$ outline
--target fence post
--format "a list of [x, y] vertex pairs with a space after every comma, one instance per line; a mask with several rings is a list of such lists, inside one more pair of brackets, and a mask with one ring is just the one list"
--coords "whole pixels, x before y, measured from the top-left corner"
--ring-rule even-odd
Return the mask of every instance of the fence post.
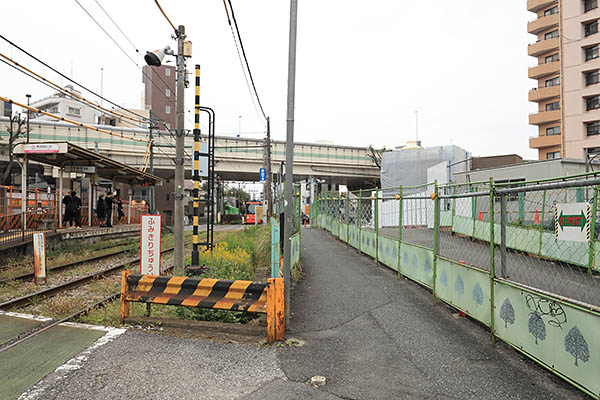
[[[456, 198], [454, 197], [452, 200], [451, 220], [451, 235], [453, 232], [453, 225], [455, 214], [456, 202]], [[456, 189], [456, 185], [454, 185], [453, 190], [453, 194], [456, 195], [457, 190]]]
[[499, 274], [502, 278], [506, 277], [506, 257], [507, 253], [506, 242], [506, 227], [507, 223], [506, 202], [506, 195], [502, 194], [500, 198], [501, 216], [500, 226], [501, 230], [501, 257], [500, 274]]
[[341, 206], [342, 194], [341, 192], [339, 193], [337, 209], [338, 219], [337, 228], [338, 226], [338, 231], [337, 233], [338, 239], [341, 239]]
[[376, 262], [377, 266], [380, 266], [378, 252], [379, 254], [379, 191], [376, 187], [375, 192], [375, 217], [374, 221], [375, 225], [375, 237], [376, 235], [375, 248]]
[[494, 284], [495, 275], [494, 252], [495, 247], [494, 232], [494, 185], [493, 178], [490, 177], [490, 192], [489, 196], [490, 206], [490, 274], [489, 272], [490, 280], [490, 304], [491, 308], [490, 323], [491, 338], [492, 344], [495, 344], [495, 322], [494, 313], [495, 307]]
[[345, 198], [346, 219], [346, 243], [349, 244], [349, 228], [350, 224], [349, 217], [349, 206], [350, 192], [347, 190]]
[[399, 189], [398, 199], [399, 203], [398, 236], [397, 260], [398, 268], [398, 279], [402, 278], [401, 277], [401, 252], [402, 232], [403, 202], [402, 190], [402, 186], [400, 184]]
[[[473, 222], [472, 233], [471, 238], [474, 239], [475, 238], [477, 215], [477, 197], [473, 195], [472, 200], [472, 210]], [[476, 185], [473, 187], [471, 187], [471, 192], [475, 192], [477, 191], [477, 187]]]
[[594, 194], [592, 207], [591, 214], [590, 226], [589, 245], [588, 273], [591, 275], [594, 268], [595, 260], [595, 234], [596, 216], [597, 208], [598, 192], [598, 188], [596, 185], [594, 188]]
[[433, 301], [435, 305], [436, 299], [436, 292], [437, 268], [438, 248], [440, 221], [439, 193], [438, 183], [435, 179], [434, 186], [433, 200], [434, 202], [434, 224], [433, 259], [433, 279], [432, 283]]
[[359, 253], [362, 253], [362, 189], [360, 189], [359, 192], [358, 214], [358, 226], [359, 230], [358, 239], [358, 247]]
[[539, 229], [539, 246], [538, 257], [541, 257], [542, 253], [543, 239], [543, 232], [544, 216], [545, 212], [546, 196], [546, 190], [543, 191], [542, 206], [542, 215], [540, 220]]

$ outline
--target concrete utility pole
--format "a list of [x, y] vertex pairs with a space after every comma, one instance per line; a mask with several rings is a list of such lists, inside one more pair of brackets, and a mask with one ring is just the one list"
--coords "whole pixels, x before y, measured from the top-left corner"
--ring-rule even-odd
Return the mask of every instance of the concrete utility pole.
[[272, 215], [272, 211], [273, 207], [272, 204], [273, 200], [272, 191], [272, 176], [271, 163], [272, 165], [271, 156], [271, 144], [270, 121], [270, 117], [267, 117], [267, 133], [265, 145], [265, 167], [266, 171], [265, 194], [265, 199], [267, 202], [267, 207], [266, 214], [269, 219]]
[[[150, 145], [150, 149], [149, 170], [150, 174], [154, 174], [154, 153], [153, 146], [154, 148], [153, 139], [153, 114], [152, 110], [149, 110], [149, 140], [151, 141]], [[154, 184], [150, 188], [150, 211], [153, 215], [155, 212], [155, 195]]]
[[288, 69], [288, 91], [287, 114], [286, 158], [285, 179], [285, 207], [284, 266], [283, 270], [285, 290], [285, 311], [286, 325], [289, 321], [290, 314], [291, 258], [291, 243], [290, 239], [295, 211], [293, 205], [293, 200], [295, 195], [293, 184], [293, 159], [294, 137], [294, 122], [295, 88], [296, 52], [297, 12], [297, 0], [291, 0], [290, 5], [290, 19]]
[[185, 115], [184, 104], [185, 74], [184, 42], [185, 36], [185, 27], [181, 24], [178, 28], [179, 35], [177, 39], [178, 44], [177, 63], [176, 110], [176, 146], [175, 167], [176, 165], [175, 178], [174, 213], [174, 268], [177, 275], [183, 276], [184, 272], [184, 180], [185, 173], [184, 166], [184, 152], [185, 142], [184, 119]]

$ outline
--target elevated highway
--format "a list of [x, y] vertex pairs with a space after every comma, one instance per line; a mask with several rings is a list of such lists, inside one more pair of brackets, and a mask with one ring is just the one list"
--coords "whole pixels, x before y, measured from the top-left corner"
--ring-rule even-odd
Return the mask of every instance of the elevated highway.
[[[373, 186], [379, 179], [379, 170], [368, 154], [367, 148], [314, 143], [294, 143], [294, 179], [298, 180], [313, 177], [324, 179], [330, 184], [344, 184], [352, 187]], [[66, 141], [93, 150], [97, 149], [101, 153], [129, 166], [138, 167], [142, 165], [146, 146], [144, 142], [137, 142], [105, 134], [63, 122], [32, 120], [30, 124], [30, 140], [35, 142]], [[258, 169], [263, 166], [264, 143], [262, 139], [253, 139], [217, 136], [215, 148], [216, 172], [223, 180], [258, 181]], [[154, 161], [154, 174], [170, 180], [174, 175], [174, 165], [172, 159], [175, 155], [174, 138], [168, 133], [154, 131], [155, 144]], [[272, 173], [276, 174], [285, 158], [285, 142], [273, 140], [272, 145]], [[149, 133], [148, 129], [102, 126], [102, 128], [128, 136], [147, 138]], [[186, 137], [187, 178], [191, 178], [193, 140], [191, 136]], [[8, 143], [9, 118], [0, 117], [0, 143]]]

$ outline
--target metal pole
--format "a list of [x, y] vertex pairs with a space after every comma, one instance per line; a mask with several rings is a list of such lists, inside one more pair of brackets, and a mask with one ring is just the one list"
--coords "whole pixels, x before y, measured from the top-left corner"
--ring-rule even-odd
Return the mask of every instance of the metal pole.
[[596, 218], [598, 195], [598, 189], [597, 185], [594, 189], [593, 206], [592, 204], [591, 216], [589, 224], [590, 224], [589, 246], [588, 272], [591, 275], [594, 268], [595, 254], [595, 234]]
[[439, 192], [438, 183], [435, 179], [434, 186], [434, 231], [433, 254], [433, 273], [432, 288], [434, 305], [436, 301], [436, 291], [437, 287], [436, 283], [437, 277], [437, 266], [439, 243], [440, 219], [440, 209]]
[[184, 156], [185, 140], [184, 123], [185, 111], [184, 106], [185, 72], [184, 49], [185, 27], [181, 24], [178, 28], [177, 78], [176, 95], [177, 99], [176, 106], [176, 151], [175, 164], [176, 168], [175, 173], [174, 219], [174, 269], [175, 273], [181, 276], [184, 274], [184, 177], [185, 172], [184, 167]]
[[359, 230], [358, 235], [358, 247], [359, 253], [362, 253], [362, 201], [362, 189], [359, 189], [358, 210], [358, 226]]
[[374, 220], [375, 226], [375, 232], [376, 240], [375, 247], [376, 263], [378, 267], [380, 265], [379, 260], [379, 191], [376, 187], [375, 192], [375, 208], [374, 206], [375, 216]]
[[88, 226], [91, 227], [92, 225], [92, 218], [93, 198], [92, 179], [91, 175], [88, 175]]
[[59, 228], [62, 228], [62, 208], [63, 188], [63, 167], [61, 164], [59, 175], [59, 193], [58, 204], [59, 224]]
[[542, 216], [540, 220], [539, 229], [539, 246], [538, 255], [540, 258], [542, 254], [543, 236], [543, 230], [544, 220], [546, 201], [546, 190], [543, 191], [542, 208]]
[[[150, 173], [154, 175], [154, 153], [153, 146], [154, 148], [153, 139], [153, 114], [152, 110], [149, 110], [149, 134], [150, 146], [149, 165]], [[150, 185], [150, 204], [151, 214], [155, 214], [155, 187]]]
[[199, 159], [200, 155], [199, 151], [200, 137], [200, 65], [195, 65], [195, 124], [193, 133], [194, 137], [194, 159], [193, 178], [194, 182], [193, 195], [193, 245], [191, 261], [192, 267], [199, 267], [199, 242], [198, 238], [199, 228], [199, 186], [200, 182], [199, 171]]
[[266, 172], [265, 195], [267, 203], [267, 221], [272, 216], [273, 212], [273, 206], [272, 204], [273, 200], [272, 187], [271, 150], [271, 142], [270, 121], [270, 117], [267, 117], [267, 132], [265, 153], [266, 155], [266, 160], [265, 164]]
[[21, 192], [22, 190], [21, 196], [21, 200], [22, 222], [22, 227], [25, 231], [27, 223], [26, 219], [27, 211], [27, 155], [25, 154], [23, 158], [23, 162], [21, 166], [22, 167]]
[[286, 164], [285, 187], [286, 196], [285, 225], [284, 262], [285, 313], [286, 325], [288, 324], [290, 313], [290, 284], [291, 262], [291, 248], [290, 235], [292, 230], [293, 214], [293, 198], [294, 194], [293, 181], [293, 157], [294, 135], [294, 114], [295, 92], [296, 49], [297, 17], [297, 12], [298, 0], [290, 0], [290, 20], [289, 43], [288, 80], [287, 123], [286, 152]]
[[495, 344], [495, 319], [494, 315], [495, 309], [495, 298], [494, 294], [495, 290], [494, 286], [495, 282], [495, 264], [494, 251], [495, 247], [494, 232], [494, 187], [493, 178], [490, 178], [489, 199], [490, 203], [489, 207], [490, 215], [490, 281], [490, 304], [491, 308], [490, 323], [491, 338], [492, 344]]
[[507, 220], [506, 199], [506, 195], [502, 194], [500, 198], [501, 226], [500, 224], [501, 232], [501, 259], [500, 274], [499, 272], [500, 277], [505, 278], [506, 276], [506, 258], [507, 254], [506, 241], [506, 230]]
[[401, 251], [402, 233], [403, 205], [402, 190], [402, 186], [399, 186], [399, 192], [398, 197], [399, 205], [398, 236], [397, 259], [398, 280], [401, 276]]

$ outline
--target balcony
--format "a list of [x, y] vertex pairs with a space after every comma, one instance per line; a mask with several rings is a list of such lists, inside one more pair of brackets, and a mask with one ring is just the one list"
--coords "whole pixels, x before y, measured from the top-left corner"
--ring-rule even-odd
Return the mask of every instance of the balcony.
[[532, 148], [537, 149], [557, 146], [561, 145], [561, 135], [549, 135], [551, 136], [546, 136], [530, 137], [529, 142], [529, 147]]
[[555, 50], [558, 50], [559, 46], [559, 38], [551, 38], [553, 39], [542, 40], [532, 44], [529, 44], [528, 49], [528, 55], [530, 56], [537, 57], [542, 54]]
[[559, 24], [559, 15], [558, 13], [546, 16], [539, 17], [539, 18], [528, 23], [528, 33], [536, 35], [546, 29], [553, 27], [557, 27]]
[[542, 111], [535, 113], [529, 115], [529, 125], [540, 125], [553, 122], [560, 121], [561, 119], [561, 110], [553, 110], [551, 111]]
[[529, 68], [528, 73], [528, 77], [531, 79], [537, 79], [559, 72], [560, 68], [560, 64], [559, 60], [554, 62], [546, 63], [537, 65]]
[[528, 11], [534, 12], [538, 13], [537, 12], [546, 7], [559, 2], [556, 0], [528, 0], [527, 3], [527, 7]]
[[560, 96], [560, 86], [552, 86], [548, 87], [535, 88], [530, 91], [528, 98], [530, 102], [537, 102]]

